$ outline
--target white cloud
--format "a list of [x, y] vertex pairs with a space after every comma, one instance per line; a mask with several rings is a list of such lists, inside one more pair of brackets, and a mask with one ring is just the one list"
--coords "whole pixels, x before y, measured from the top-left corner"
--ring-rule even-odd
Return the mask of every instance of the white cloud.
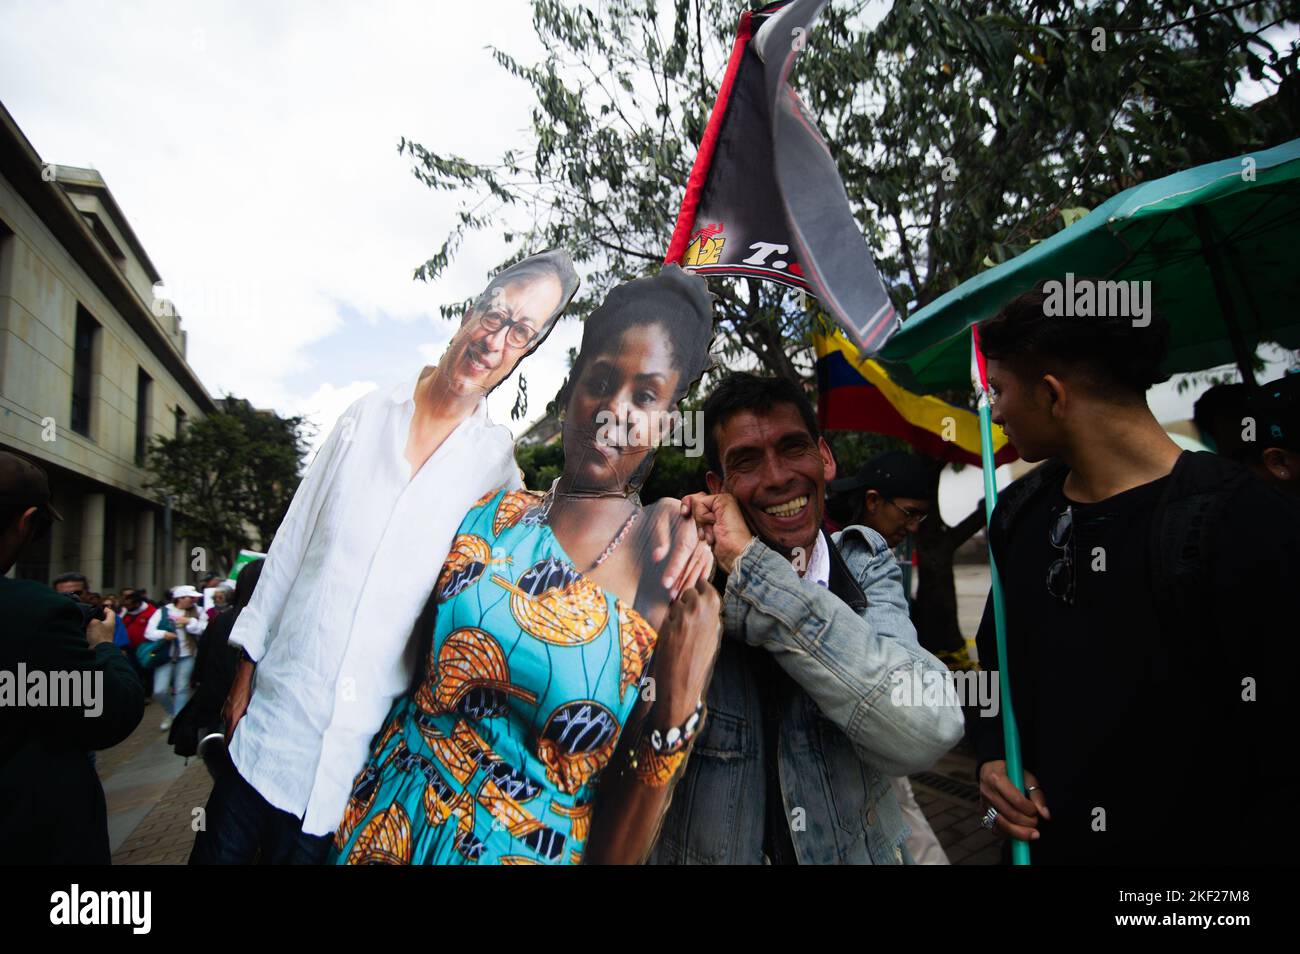
[[[494, 235], [470, 240], [444, 280], [433, 286], [412, 280], [412, 271], [436, 249], [453, 225], [456, 199], [421, 185], [395, 147], [403, 135], [437, 150], [488, 162], [521, 140], [530, 120], [524, 88], [491, 60], [489, 42], [529, 60], [539, 52], [526, 0], [484, 0], [468, 5], [397, 1], [375, 6], [323, 0], [271, 4], [150, 2], [116, 5], [81, 2], [7, 3], [0, 43], [0, 97], [45, 161], [98, 168], [161, 274], [189, 334], [189, 360], [214, 397], [228, 391], [289, 414], [319, 404], [322, 418], [337, 414], [333, 403], [361, 386], [388, 385], [417, 370], [387, 362], [378, 374], [364, 360], [427, 325], [429, 340], [445, 339], [452, 329], [436, 308], [472, 295], [509, 251]], [[539, 378], [562, 374], [562, 368], [539, 371]]]
[[316, 429], [310, 440], [311, 447], [316, 448], [332, 430], [338, 420], [353, 402], [381, 386], [372, 381], [354, 381], [339, 388], [329, 383], [321, 384], [314, 393], [289, 408], [287, 413], [305, 416]]

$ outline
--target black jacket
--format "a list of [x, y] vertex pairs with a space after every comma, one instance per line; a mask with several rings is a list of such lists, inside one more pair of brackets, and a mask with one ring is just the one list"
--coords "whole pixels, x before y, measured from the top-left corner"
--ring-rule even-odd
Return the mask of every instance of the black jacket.
[[185, 707], [175, 718], [168, 740], [178, 756], [190, 757], [196, 755], [199, 739], [208, 732], [218, 730], [222, 724], [221, 712], [235, 678], [239, 656], [238, 649], [229, 645], [229, 637], [241, 610], [232, 608], [216, 616], [208, 625], [199, 644], [193, 677], [194, 691]]
[[102, 787], [87, 752], [111, 747], [129, 736], [143, 718], [143, 694], [140, 682], [119, 648], [109, 642], [91, 648], [86, 641], [81, 613], [71, 600], [36, 582], [0, 578], [0, 679], [7, 680], [12, 692], [22, 663], [26, 672], [85, 674], [102, 679], [99, 715], [89, 717], [79, 707], [0, 705], [0, 862], [15, 864], [108, 864], [110, 860], [105, 799]]
[[[1149, 605], [1159, 623], [1120, 658], [1099, 658], [1085, 639], [1077, 648], [1081, 667], [1125, 667], [1141, 674], [1149, 723], [1133, 724], [1124, 751], [1115, 751], [1116, 777], [1130, 777], [1142, 764], [1172, 766], [1153, 789], [1137, 785], [1129, 795], [1150, 820], [1145, 846], [1122, 857], [1125, 863], [1290, 863], [1299, 849], [1290, 825], [1270, 823], [1271, 802], [1300, 783], [1290, 750], [1299, 731], [1288, 665], [1300, 614], [1300, 503], [1276, 491], [1238, 465], [1209, 453], [1182, 453], [1151, 514]], [[1090, 707], [1124, 705], [1132, 701], [1093, 695], [1072, 700], [1070, 726], [1052, 723], [1034, 712], [1030, 685], [1035, 640], [1052, 639], [1016, 613], [1017, 593], [1006, 590], [1010, 687], [1030, 772], [1029, 749], [1053, 745], [1059, 738], [1086, 739]], [[989, 532], [990, 550], [1005, 580], [1023, 551], [1022, 516], [1043, 506], [1069, 473], [1064, 465], [1052, 460], [1000, 493]], [[981, 762], [1004, 758], [1002, 717], [982, 718], [970, 713], [967, 721]], [[991, 599], [976, 637], [984, 669], [998, 668]], [[1121, 808], [1112, 795], [1111, 813]]]

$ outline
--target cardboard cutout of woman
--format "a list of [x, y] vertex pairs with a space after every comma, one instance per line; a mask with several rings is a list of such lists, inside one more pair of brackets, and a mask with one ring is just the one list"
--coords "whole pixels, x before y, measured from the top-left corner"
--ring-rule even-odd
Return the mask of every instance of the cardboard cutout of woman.
[[[719, 598], [708, 581], [713, 560], [673, 499], [642, 508], [636, 493], [650, 469], [656, 446], [671, 434], [676, 404], [710, 364], [712, 300], [704, 280], [671, 266], [613, 289], [587, 321], [577, 362], [558, 396], [565, 454], [564, 472], [546, 493], [504, 488], [486, 495], [465, 516], [421, 624], [430, 629], [423, 675], [409, 695], [398, 701], [357, 782], [335, 842], [338, 863], [533, 864], [642, 861], [648, 853], [693, 739], [704, 724], [703, 700], [719, 641]], [[692, 553], [686, 569], [665, 580], [665, 566], [684, 549]]]
[[370, 744], [394, 701], [408, 688], [416, 670], [411, 630], [450, 550], [461, 518], [478, 497], [503, 485], [520, 486], [510, 430], [489, 420], [485, 398], [545, 337], [577, 289], [579, 281], [568, 253], [555, 250], [529, 257], [499, 272], [467, 311], [436, 368], [424, 367], [395, 386], [368, 393], [349, 406], [316, 454], [269, 549], [258, 589], [231, 631], [230, 643], [243, 649], [243, 658], [223, 711], [236, 772], [213, 788], [205, 831], [198, 834], [192, 861], [211, 863], [323, 859], [345, 810], [354, 775], [365, 766]]

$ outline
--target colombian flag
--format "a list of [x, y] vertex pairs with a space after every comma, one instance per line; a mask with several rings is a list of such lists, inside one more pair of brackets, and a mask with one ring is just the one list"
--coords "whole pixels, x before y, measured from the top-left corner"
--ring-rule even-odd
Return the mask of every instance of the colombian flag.
[[[813, 333], [819, 397], [817, 410], [821, 428], [868, 431], [907, 440], [918, 452], [942, 460], [980, 465], [982, 459], [978, 416], [973, 411], [947, 403], [935, 397], [913, 394], [894, 383], [878, 362], [864, 357], [838, 328], [831, 334]], [[1014, 460], [1019, 456], [999, 427], [993, 430], [994, 465], [1001, 465]]]

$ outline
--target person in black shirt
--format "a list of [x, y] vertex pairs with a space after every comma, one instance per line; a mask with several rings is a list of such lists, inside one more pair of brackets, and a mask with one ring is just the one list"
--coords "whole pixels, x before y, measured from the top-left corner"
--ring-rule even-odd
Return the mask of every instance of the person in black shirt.
[[27, 546], [40, 538], [60, 516], [51, 504], [47, 476], [38, 466], [20, 456], [0, 451], [0, 862], [13, 865], [44, 864], [78, 865], [111, 863], [107, 810], [103, 788], [87, 752], [110, 748], [128, 737], [142, 719], [144, 707], [141, 685], [120, 650], [114, 644], [116, 616], [110, 609], [103, 619], [87, 618], [77, 603], [40, 582], [4, 577]]
[[[1168, 864], [1294, 862], [1294, 834], [1261, 830], [1271, 801], [1293, 790], [1297, 770], [1282, 742], [1296, 736], [1290, 681], [1279, 665], [1300, 610], [1300, 508], [1241, 467], [1212, 454], [1181, 451], [1146, 406], [1145, 391], [1160, 379], [1169, 326], [1157, 315], [1142, 327], [1123, 317], [1053, 317], [1045, 314], [1042, 284], [979, 326], [988, 369], [993, 416], [1027, 462], [1048, 461], [1002, 493], [989, 528], [990, 549], [1004, 583], [1008, 672], [1000, 674], [1000, 691], [1010, 689], [1020, 734], [1028, 798], [1007, 779], [1001, 719], [968, 712], [968, 724], [978, 751], [981, 796], [997, 834], [1030, 841], [1034, 864]], [[998, 666], [991, 599], [976, 639], [986, 669]]]
[[1252, 390], [1241, 384], [1223, 384], [1210, 388], [1195, 402], [1194, 419], [1203, 441], [1215, 452], [1238, 461], [1252, 470], [1258, 476], [1284, 493], [1300, 496], [1300, 369], [1294, 369], [1287, 374]]
[[188, 757], [200, 754], [214, 779], [233, 767], [224, 740], [226, 727], [222, 715], [222, 709], [236, 678], [240, 650], [229, 644], [229, 636], [240, 615], [251, 599], [265, 562], [260, 559], [246, 564], [239, 572], [230, 608], [214, 617], [206, 628], [198, 647], [193, 679], [195, 690], [186, 706], [175, 718], [168, 739], [179, 756]]

